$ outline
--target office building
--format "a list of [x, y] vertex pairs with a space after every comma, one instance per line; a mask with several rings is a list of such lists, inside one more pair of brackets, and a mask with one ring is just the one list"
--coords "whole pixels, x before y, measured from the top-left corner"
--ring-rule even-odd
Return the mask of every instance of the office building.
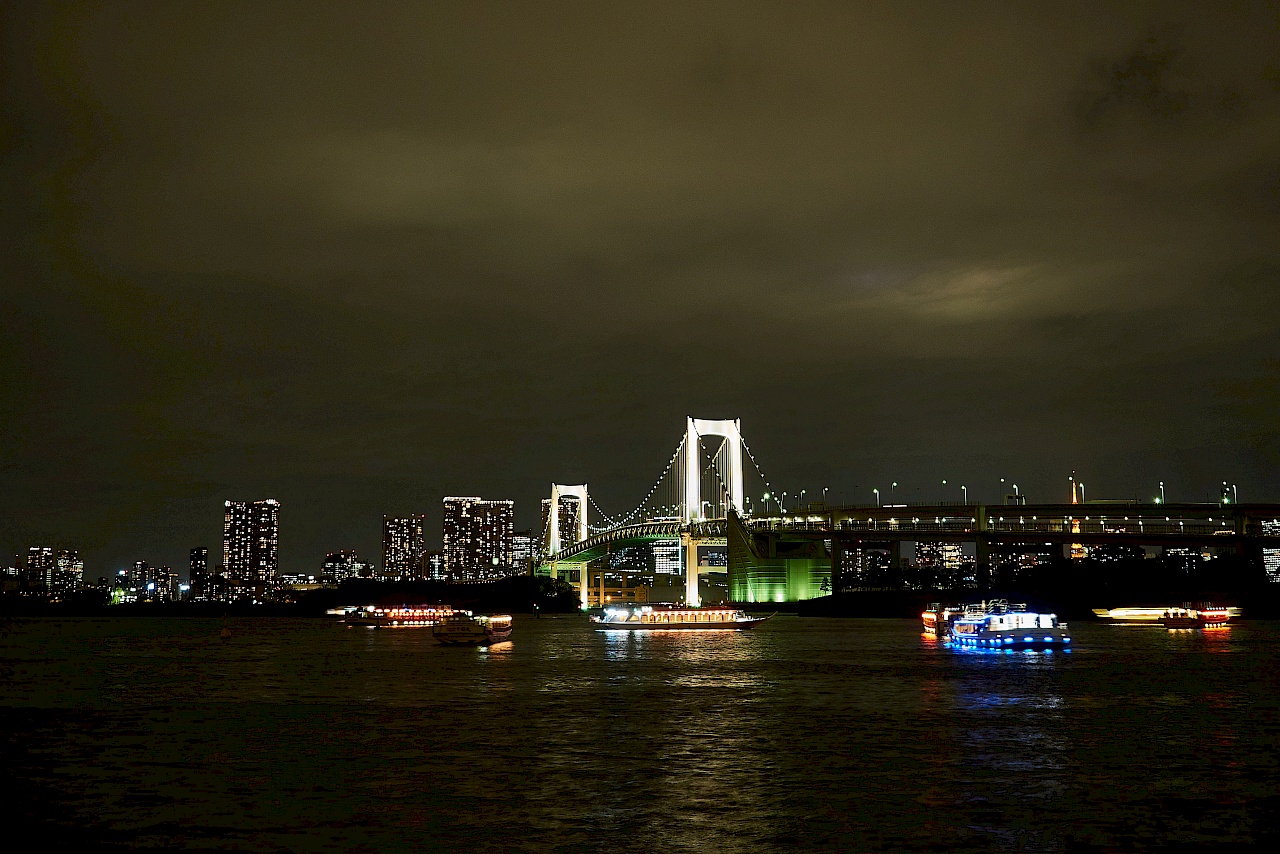
[[278, 527], [279, 503], [275, 498], [252, 502], [226, 501], [224, 519], [223, 570], [229, 584], [235, 589], [231, 591], [234, 598], [249, 597], [259, 600], [264, 599], [266, 590], [274, 580], [278, 570]]
[[682, 565], [682, 550], [680, 540], [673, 539], [671, 540], [657, 540], [652, 543], [652, 549], [654, 561], [654, 574], [659, 575], [672, 575], [679, 576], [683, 574]]
[[957, 542], [931, 542], [923, 541], [916, 544], [916, 565], [921, 568], [928, 568], [948, 577], [960, 568], [963, 561], [962, 545]]
[[208, 547], [197, 547], [190, 550], [189, 559], [189, 582], [193, 597], [198, 598], [202, 596], [209, 585], [208, 560]]
[[484, 500], [478, 497], [446, 497], [443, 502], [444, 513], [443, 532], [444, 572], [448, 580], [489, 580], [513, 574], [514, 502], [509, 500]]
[[341, 550], [326, 554], [321, 570], [320, 579], [322, 583], [340, 583], [349, 579], [368, 577], [373, 576], [373, 566], [369, 563], [360, 560], [355, 550]]
[[48, 586], [50, 591], [55, 597], [59, 597], [74, 593], [84, 588], [84, 563], [76, 550], [61, 549], [57, 551], [54, 568]]
[[521, 531], [513, 534], [512, 557], [513, 567], [516, 573], [525, 574], [532, 571], [532, 563], [535, 556], [535, 539], [531, 531]]
[[421, 563], [421, 556], [425, 550], [422, 515], [400, 517], [384, 516], [382, 548], [383, 567], [382, 578], [390, 580], [401, 580], [417, 578]]
[[423, 572], [423, 578], [430, 580], [443, 580], [445, 577], [445, 563], [443, 551], [431, 551], [424, 553], [422, 562]]
[[[1263, 565], [1267, 580], [1272, 583], [1280, 583], [1280, 549], [1270, 548], [1263, 548]], [[1280, 520], [1268, 520], [1261, 523], [1262, 531], [1265, 536], [1280, 536]]]
[[55, 549], [48, 546], [33, 546], [28, 549], [26, 559], [26, 580], [27, 589], [31, 591], [47, 590], [51, 588], [56, 565]]

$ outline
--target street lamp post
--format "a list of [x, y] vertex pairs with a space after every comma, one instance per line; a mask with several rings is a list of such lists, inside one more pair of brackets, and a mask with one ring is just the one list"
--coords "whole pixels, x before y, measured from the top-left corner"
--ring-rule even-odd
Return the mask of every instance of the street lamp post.
[[961, 485], [962, 490], [964, 498], [964, 504], [966, 505], [968, 504], [967, 495], [967, 486]]
[[945, 487], [947, 484], [947, 480], [942, 478], [941, 482], [942, 488], [942, 497], [940, 500], [941, 502], [945, 502]]
[[1238, 499], [1237, 486], [1233, 483], [1231, 487], [1233, 496], [1233, 504], [1238, 504]]
[[874, 488], [873, 491], [876, 497], [877, 507], [881, 506], [880, 499], [880, 492], [878, 488]]
[[1160, 494], [1159, 503], [1163, 504], [1166, 503], [1165, 488], [1162, 480], [1159, 484], [1159, 488]]
[[802, 489], [800, 495], [800, 500], [799, 504], [802, 508], [804, 505], [804, 498], [806, 493], [806, 489]]
[[891, 482], [891, 487], [890, 491], [891, 495], [890, 503], [892, 504], [894, 503], [893, 494], [893, 490], [899, 484], [895, 481]]
[[788, 494], [785, 490], [782, 494], [782, 498], [780, 502], [780, 512], [784, 513], [786, 512], [785, 507], [785, 500]]
[[827, 501], [827, 497], [828, 487], [823, 487], [822, 491], [823, 497], [823, 504], [825, 505]]

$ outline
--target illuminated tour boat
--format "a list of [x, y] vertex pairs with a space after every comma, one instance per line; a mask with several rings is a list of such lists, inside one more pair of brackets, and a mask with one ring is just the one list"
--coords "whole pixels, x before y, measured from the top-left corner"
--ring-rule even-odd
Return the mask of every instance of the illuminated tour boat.
[[965, 649], [1003, 650], [1028, 649], [1069, 649], [1071, 641], [1066, 624], [1059, 622], [1055, 614], [1028, 611], [1025, 605], [1011, 605], [1002, 599], [966, 606], [965, 613], [951, 622], [950, 641], [954, 647]]
[[1231, 618], [1241, 616], [1240, 608], [1205, 604], [1194, 606], [1188, 604], [1180, 606], [1127, 607], [1111, 609], [1094, 609], [1095, 615], [1101, 620], [1121, 624], [1159, 626], [1170, 629], [1186, 629], [1219, 628], [1227, 625]]
[[657, 608], [649, 606], [622, 608], [607, 608], [602, 615], [594, 615], [590, 618], [597, 624], [597, 630], [608, 631], [675, 631], [698, 630], [742, 630], [749, 629], [770, 618], [750, 616], [739, 610], [723, 608]]
[[466, 645], [473, 646], [497, 643], [509, 638], [512, 632], [512, 618], [506, 615], [488, 616], [475, 615], [465, 611], [455, 611], [442, 619], [433, 629], [433, 636], [437, 642], [446, 645]]
[[955, 605], [945, 605], [941, 603], [931, 603], [922, 614], [923, 630], [926, 634], [936, 637], [946, 637], [950, 632], [951, 623], [964, 614], [965, 610], [963, 606]]
[[377, 628], [388, 627], [429, 627], [434, 626], [447, 616], [454, 613], [453, 609], [446, 607], [386, 607], [369, 605], [339, 609], [347, 624]]

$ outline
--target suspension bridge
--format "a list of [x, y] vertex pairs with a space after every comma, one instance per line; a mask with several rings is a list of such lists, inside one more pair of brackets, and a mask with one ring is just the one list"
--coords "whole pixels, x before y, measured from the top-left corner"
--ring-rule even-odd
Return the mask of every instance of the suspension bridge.
[[[545, 535], [537, 571], [557, 577], [563, 574], [576, 576], [583, 608], [588, 602], [588, 564], [618, 549], [661, 541], [680, 541], [686, 604], [699, 605], [697, 548], [701, 546], [726, 546], [726, 521], [730, 515], [748, 514], [755, 494], [771, 500], [771, 484], [742, 436], [740, 419], [710, 419], [686, 418], [686, 429], [661, 473], [637, 505], [621, 515], [607, 515], [593, 499], [586, 484], [553, 484], [544, 526]], [[591, 524], [592, 510], [599, 522]]]
[[636, 507], [616, 516], [603, 512], [584, 484], [553, 484], [544, 519], [544, 537], [534, 572], [576, 580], [582, 608], [589, 602], [590, 564], [622, 549], [663, 541], [678, 542], [685, 604], [699, 605], [698, 546], [726, 547], [731, 600], [749, 602], [795, 601], [838, 591], [851, 562], [847, 558], [870, 549], [882, 549], [898, 564], [903, 542], [972, 543], [978, 567], [989, 563], [991, 552], [1122, 544], [1184, 548], [1225, 548], [1261, 557], [1264, 549], [1280, 556], [1280, 505], [1148, 504], [1133, 502], [989, 506], [977, 503], [874, 507], [816, 504], [786, 508], [743, 437], [740, 421], [688, 418], [684, 433], [660, 474]]

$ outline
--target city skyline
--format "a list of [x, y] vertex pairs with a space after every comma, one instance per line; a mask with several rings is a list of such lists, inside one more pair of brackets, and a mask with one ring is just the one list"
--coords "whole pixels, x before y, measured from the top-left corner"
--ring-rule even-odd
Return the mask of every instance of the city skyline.
[[[420, 559], [409, 574], [391, 573], [396, 577], [430, 577], [422, 559], [444, 551], [445, 510], [441, 511], [439, 525], [433, 528], [427, 521], [432, 513], [382, 514], [375, 541], [381, 551], [354, 548], [350, 544], [328, 547], [313, 559], [311, 555], [286, 553], [283, 564], [275, 546], [272, 555], [277, 575], [317, 575], [325, 558], [343, 555], [353, 558], [359, 553], [382, 555], [379, 563], [359, 563], [383, 578], [388, 567], [387, 553], [393, 538], [398, 552], [408, 549], [398, 560], [412, 560], [407, 555], [416, 548]], [[121, 558], [115, 563], [85, 562], [78, 549], [66, 549], [43, 542], [12, 548], [12, 568], [27, 569], [35, 552], [46, 552], [52, 569], [55, 552], [61, 562], [66, 555], [73, 555], [83, 584], [91, 584], [99, 577], [110, 577], [139, 563], [195, 567], [197, 551], [204, 552], [202, 565], [209, 574], [222, 569], [223, 563], [208, 563], [208, 547], [189, 547], [170, 542]], [[959, 499], [951, 495], [945, 482], [930, 488], [892, 482], [877, 496], [878, 487], [872, 487], [872, 498], [843, 502], [838, 495], [820, 489], [810, 496], [805, 489], [789, 496], [788, 511], [799, 509], [802, 498], [807, 506], [875, 506], [878, 498], [883, 506], [914, 506], [940, 504], [960, 504], [971, 498], [968, 484], [956, 484], [951, 491], [961, 490]], [[1225, 502], [1266, 503], [1239, 499], [1239, 486], [1222, 480], [1210, 486], [1199, 500], [1181, 497], [1169, 491], [1161, 480], [1151, 496], [1088, 498], [1090, 503], [1116, 500], [1161, 503], [1213, 504]], [[520, 530], [515, 509], [518, 504], [510, 499], [484, 500], [474, 497], [463, 499], [441, 496], [435, 506], [444, 508], [452, 500], [503, 505], [511, 509], [512, 567], [515, 563], [516, 542], [524, 536], [546, 549], [549, 499], [538, 501], [540, 528]], [[227, 535], [233, 505], [245, 514], [258, 505], [273, 508], [272, 524], [278, 533], [279, 500], [266, 499], [254, 502], [222, 501], [219, 506], [223, 509], [220, 542], [224, 559], [228, 545]], [[985, 497], [974, 487], [971, 503], [996, 505], [1027, 501], [1027, 491], [1005, 478], [999, 478], [992, 496]], [[560, 496], [563, 517], [575, 524], [580, 501], [576, 496]], [[1073, 488], [1078, 501], [1082, 479], [1071, 473], [1060, 502], [1050, 500], [1046, 503], [1071, 503]], [[188, 560], [151, 560], [155, 554], [167, 555], [177, 551], [187, 556]], [[78, 540], [73, 536], [48, 541], [64, 544]], [[763, 512], [762, 502], [756, 502], [748, 511]], [[407, 523], [416, 526], [413, 531], [401, 530]], [[783, 493], [774, 496], [773, 512], [777, 512], [776, 501]], [[188, 569], [187, 582], [196, 578]], [[932, 498], [919, 497], [932, 491]], [[403, 569], [398, 561], [394, 568]]]

